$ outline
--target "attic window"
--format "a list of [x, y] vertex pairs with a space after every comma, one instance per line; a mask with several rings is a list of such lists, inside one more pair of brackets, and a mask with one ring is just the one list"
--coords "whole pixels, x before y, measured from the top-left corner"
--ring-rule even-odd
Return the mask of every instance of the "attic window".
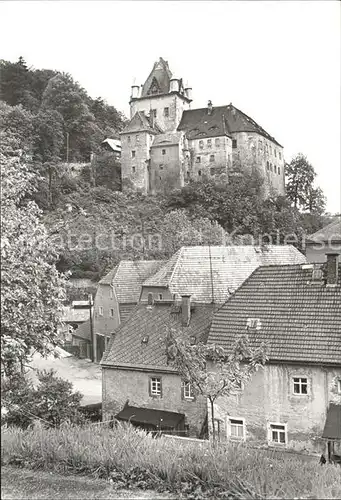
[[237, 140], [236, 139], [232, 139], [232, 148], [237, 148]]
[[201, 140], [199, 142], [199, 148], [202, 149], [204, 148], [204, 142], [205, 141]]
[[247, 321], [247, 326], [246, 324], [247, 329], [253, 329], [260, 330], [261, 326], [261, 323], [259, 318], [248, 318]]
[[211, 148], [212, 146], [212, 140], [211, 139], [207, 139], [207, 144], [208, 148]]
[[147, 344], [149, 339], [149, 338], [148, 334], [146, 337], [145, 335], [142, 339], [142, 344]]
[[209, 126], [209, 130], [215, 130], [219, 128], [215, 125], [210, 127]]
[[201, 133], [196, 134], [201, 137], [205, 136], [205, 133], [203, 132], [199, 132]]
[[159, 300], [163, 300], [163, 295], [161, 292], [158, 296]]

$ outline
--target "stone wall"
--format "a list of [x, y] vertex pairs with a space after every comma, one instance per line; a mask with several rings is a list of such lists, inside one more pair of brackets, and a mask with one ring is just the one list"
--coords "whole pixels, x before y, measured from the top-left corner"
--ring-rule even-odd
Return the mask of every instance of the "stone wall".
[[[325, 449], [325, 443], [321, 438], [325, 422], [327, 409], [330, 402], [341, 404], [341, 396], [338, 392], [337, 385], [337, 379], [341, 379], [341, 368], [337, 369], [308, 366], [282, 365], [273, 365], [267, 364], [263, 370], [259, 370], [243, 390], [227, 398], [219, 398], [215, 406], [216, 418], [221, 420], [221, 431], [223, 439], [228, 437], [228, 418], [245, 419], [246, 440], [262, 443], [268, 443], [269, 423], [276, 423], [287, 424], [287, 434], [288, 440], [287, 447], [299, 450], [305, 449], [322, 453]], [[308, 381], [308, 395], [298, 395], [293, 393], [293, 377], [306, 377]]]
[[189, 142], [189, 147], [191, 151], [192, 161], [191, 177], [195, 180], [200, 180], [200, 178], [204, 176], [209, 177], [213, 176], [217, 177], [223, 175], [227, 176], [229, 167], [231, 165], [232, 157], [232, 143], [231, 139], [225, 136], [191, 140]]
[[264, 195], [267, 196], [274, 194], [285, 195], [285, 172], [284, 165], [283, 148], [255, 132], [239, 132], [232, 134], [233, 139], [237, 141], [237, 145], [233, 150], [233, 169], [249, 170], [253, 167], [256, 166], [260, 174], [265, 178]]
[[160, 192], [167, 192], [172, 189], [180, 188], [183, 186], [181, 168], [181, 152], [180, 150], [181, 144], [175, 144], [173, 145], [159, 145], [151, 148], [151, 174], [150, 191], [151, 193]]
[[[188, 101], [183, 98], [178, 94], [174, 93], [170, 93], [165, 95], [152, 95], [147, 98], [134, 99], [130, 103], [130, 117], [132, 118], [137, 111], [143, 111], [148, 117], [151, 109], [156, 111], [156, 121], [164, 132], [171, 132], [176, 130], [180, 122], [184, 110], [188, 110], [190, 107]], [[165, 108], [168, 108], [168, 116], [166, 116]]]
[[132, 187], [135, 189], [147, 194], [149, 187], [149, 180], [148, 165], [150, 157], [150, 149], [154, 136], [146, 132], [138, 132], [140, 133], [124, 134], [121, 136], [122, 150], [121, 162], [122, 182], [122, 186], [123, 190], [128, 187]]
[[[206, 401], [200, 397], [193, 401], [182, 399], [181, 383], [181, 379], [177, 374], [171, 373], [166, 373], [115, 369], [103, 367], [102, 372], [102, 385], [103, 419], [104, 421], [109, 419], [120, 411], [129, 399], [129, 406], [134, 406], [176, 412], [185, 414], [185, 425], [189, 425], [189, 434], [194, 437], [199, 437], [206, 414]], [[149, 377], [162, 377], [162, 397], [153, 397], [149, 395]]]

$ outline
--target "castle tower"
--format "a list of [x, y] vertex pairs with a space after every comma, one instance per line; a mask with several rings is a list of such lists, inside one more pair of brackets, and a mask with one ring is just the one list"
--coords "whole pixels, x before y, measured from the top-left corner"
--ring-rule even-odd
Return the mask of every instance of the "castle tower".
[[144, 112], [146, 116], [152, 114], [152, 116], [164, 132], [172, 132], [176, 130], [182, 116], [184, 110], [190, 109], [191, 97], [191, 89], [187, 84], [185, 89], [181, 78], [174, 77], [168, 66], [168, 62], [161, 58], [154, 65], [152, 70], [145, 82], [140, 88], [134, 84], [132, 88], [130, 103], [130, 118], [133, 118], [136, 112]]

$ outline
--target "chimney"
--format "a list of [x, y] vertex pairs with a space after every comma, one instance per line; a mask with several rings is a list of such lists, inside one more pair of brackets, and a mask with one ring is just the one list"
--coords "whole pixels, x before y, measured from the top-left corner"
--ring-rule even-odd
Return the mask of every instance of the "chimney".
[[147, 307], [150, 308], [154, 305], [154, 302], [153, 293], [149, 292], [148, 294], [148, 298]]
[[208, 103], [208, 114], [211, 115], [213, 110], [213, 106], [211, 100], [209, 100]]
[[188, 99], [192, 100], [192, 88], [187, 84], [185, 88], [185, 95]]
[[182, 312], [182, 325], [184, 326], [188, 326], [190, 322], [191, 316], [191, 304], [190, 295], [182, 295], [181, 314]]
[[139, 97], [139, 91], [140, 89], [138, 85], [133, 84], [131, 88], [131, 98], [134, 99]]
[[338, 281], [338, 261], [339, 253], [335, 252], [328, 252], [327, 254], [326, 252], [327, 260], [327, 285], [337, 285]]

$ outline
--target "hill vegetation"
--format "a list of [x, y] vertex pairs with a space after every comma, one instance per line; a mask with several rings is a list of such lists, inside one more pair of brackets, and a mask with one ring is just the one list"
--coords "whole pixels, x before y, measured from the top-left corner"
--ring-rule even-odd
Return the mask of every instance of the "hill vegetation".
[[[43, 70], [31, 69], [21, 57], [16, 63], [1, 60], [0, 105], [0, 133], [3, 138], [4, 155], [8, 160], [15, 157], [32, 172], [32, 190], [25, 196], [34, 201], [42, 211], [43, 221], [59, 253], [58, 270], [71, 271], [73, 277], [98, 279], [121, 259], [167, 258], [183, 244], [222, 244], [227, 241], [238, 243], [286, 242], [295, 244], [300, 249], [304, 244], [304, 235], [315, 231], [330, 220], [324, 214], [325, 201], [321, 190], [311, 188], [316, 173], [304, 156], [300, 155], [290, 163], [289, 174], [288, 197], [273, 197], [265, 201], [259, 196], [262, 180], [255, 174], [232, 178], [229, 184], [219, 184], [208, 178], [203, 182], [191, 182], [182, 189], [158, 196], [146, 196], [132, 191], [120, 192], [120, 166], [110, 153], [101, 151], [101, 143], [105, 137], [115, 137], [124, 126], [125, 118], [114, 106], [110, 106], [101, 98], [94, 99], [68, 74], [47, 69]], [[96, 154], [96, 162], [89, 163], [92, 152]]]

